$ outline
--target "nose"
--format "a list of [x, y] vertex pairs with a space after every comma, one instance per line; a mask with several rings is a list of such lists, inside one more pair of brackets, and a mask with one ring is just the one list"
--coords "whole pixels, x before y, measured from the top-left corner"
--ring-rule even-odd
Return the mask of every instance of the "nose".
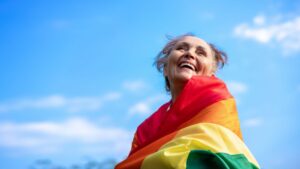
[[187, 50], [184, 56], [185, 57], [189, 59], [195, 59], [195, 54], [192, 50], [192, 49], [188, 50]]

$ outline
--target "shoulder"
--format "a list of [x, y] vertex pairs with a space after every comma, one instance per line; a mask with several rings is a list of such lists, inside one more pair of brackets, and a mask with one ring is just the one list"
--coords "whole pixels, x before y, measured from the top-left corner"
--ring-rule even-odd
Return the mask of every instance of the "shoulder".
[[167, 111], [167, 110], [170, 105], [170, 101], [162, 105], [151, 115], [147, 118], [138, 126], [137, 130], [144, 130], [146, 128], [150, 127], [152, 128], [158, 125], [157, 121], [158, 122], [161, 121], [161, 120]]
[[170, 105], [170, 102], [167, 102], [161, 106], [150, 116], [140, 124], [137, 128], [136, 132], [136, 136], [139, 141], [139, 143], [143, 144], [144, 143], [157, 133], [158, 130], [166, 114], [167, 110]]

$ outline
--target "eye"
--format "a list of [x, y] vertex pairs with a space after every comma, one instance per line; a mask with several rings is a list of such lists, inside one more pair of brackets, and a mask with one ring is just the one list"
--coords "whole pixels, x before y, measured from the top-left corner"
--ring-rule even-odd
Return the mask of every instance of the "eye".
[[199, 47], [199, 48], [196, 49], [196, 54], [200, 56], [205, 56], [206, 58], [207, 54], [204, 49]]
[[180, 45], [175, 49], [178, 50], [184, 50], [184, 51], [188, 50], [188, 46], [183, 44], [184, 45]]

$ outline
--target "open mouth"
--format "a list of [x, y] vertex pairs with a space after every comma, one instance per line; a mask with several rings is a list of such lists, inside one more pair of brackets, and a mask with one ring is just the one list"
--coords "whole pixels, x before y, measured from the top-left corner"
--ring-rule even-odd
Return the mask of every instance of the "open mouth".
[[191, 63], [187, 62], [181, 62], [178, 66], [181, 68], [185, 68], [189, 69], [193, 71], [197, 71], [196, 67]]

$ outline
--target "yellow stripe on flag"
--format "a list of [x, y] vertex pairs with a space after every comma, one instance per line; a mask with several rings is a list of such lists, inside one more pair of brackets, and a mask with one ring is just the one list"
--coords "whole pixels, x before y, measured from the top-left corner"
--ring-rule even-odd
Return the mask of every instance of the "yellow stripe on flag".
[[190, 151], [195, 150], [205, 150], [210, 151], [214, 153], [226, 153], [231, 155], [238, 154], [242, 154], [253, 164], [259, 167], [257, 162], [241, 139], [238, 136], [228, 129], [220, 125], [209, 123], [199, 123], [182, 129], [178, 131], [176, 136], [170, 141], [164, 145], [156, 152], [147, 156], [144, 160], [142, 164], [142, 169], [181, 169], [186, 169], [186, 162]]

